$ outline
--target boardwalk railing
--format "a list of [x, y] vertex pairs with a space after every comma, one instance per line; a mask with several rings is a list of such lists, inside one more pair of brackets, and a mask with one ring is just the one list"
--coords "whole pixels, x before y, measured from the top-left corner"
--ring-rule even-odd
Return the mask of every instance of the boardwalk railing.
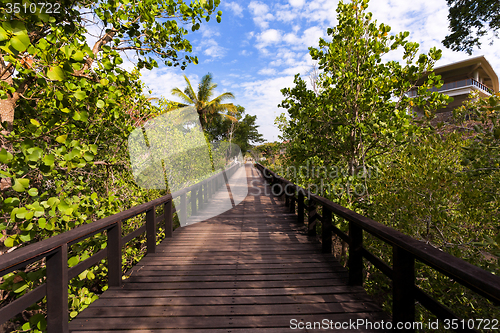
[[[226, 170], [218, 173], [192, 186], [97, 221], [74, 229], [3, 255], [0, 258], [0, 276], [21, 269], [34, 262], [46, 259], [46, 282], [38, 287], [0, 309], [0, 326], [47, 295], [47, 329], [49, 333], [61, 333], [68, 332], [68, 281], [107, 257], [108, 261], [108, 287], [119, 287], [122, 282], [122, 247], [128, 242], [146, 232], [147, 253], [156, 253], [156, 236], [158, 224], [163, 223], [166, 238], [172, 237], [173, 225], [173, 215], [176, 211], [180, 221], [186, 221], [188, 212], [188, 205], [187, 194], [191, 193], [189, 200], [191, 204], [191, 216], [202, 208], [215, 191], [222, 186], [226, 186], [227, 179], [239, 168], [239, 164], [235, 164]], [[89, 258], [68, 269], [68, 247], [104, 231], [107, 235], [107, 247], [101, 250]], [[122, 237], [121, 223], [142, 213], [146, 213], [145, 225]], [[172, 205], [172, 199], [180, 196], [180, 206], [175, 209]], [[156, 216], [156, 207], [163, 205], [163, 215]]]
[[[307, 190], [281, 177], [257, 162], [256, 166], [268, 182], [272, 184], [272, 194], [279, 196], [284, 196], [285, 204], [290, 207], [290, 212], [298, 212], [298, 223], [304, 223], [304, 210], [308, 210], [308, 235], [316, 236], [316, 223], [322, 223], [322, 251], [326, 253], [332, 253], [332, 233], [336, 234], [349, 245], [348, 267], [349, 271], [349, 284], [361, 286], [363, 282], [363, 258], [370, 262], [383, 273], [393, 281], [393, 322], [411, 323], [415, 321], [415, 300], [441, 320], [449, 319], [461, 324], [461, 320], [450, 309], [438, 302], [426, 293], [415, 284], [415, 259], [427, 265], [449, 277], [458, 283], [481, 295], [496, 304], [500, 304], [500, 277], [494, 275], [463, 260], [446, 253], [382, 224], [354, 212], [327, 199], [314, 194]], [[393, 250], [393, 266], [390, 266], [363, 247], [363, 234], [364, 230], [391, 246]], [[348, 221], [349, 225], [349, 234], [345, 233], [332, 224], [332, 213]], [[458, 325], [461, 332], [477, 332], [472, 329], [462, 329], [462, 325]], [[322, 206], [322, 217], [316, 210], [316, 206]], [[309, 198], [307, 208], [304, 201], [305, 197]]]

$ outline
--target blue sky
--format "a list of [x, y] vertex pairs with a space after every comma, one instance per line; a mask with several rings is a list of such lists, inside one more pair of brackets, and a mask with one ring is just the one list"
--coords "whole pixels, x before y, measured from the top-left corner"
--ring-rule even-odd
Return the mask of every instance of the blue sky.
[[[194, 88], [205, 73], [212, 72], [214, 81], [219, 84], [216, 93], [228, 91], [233, 92], [237, 98], [231, 102], [244, 106], [248, 114], [257, 115], [257, 125], [267, 141], [279, 141], [279, 131], [274, 122], [275, 118], [286, 110], [276, 107], [283, 99], [280, 89], [293, 86], [293, 76], [298, 73], [307, 77], [314, 64], [308, 54], [308, 46], [317, 47], [319, 38], [325, 37], [327, 28], [335, 26], [338, 0], [223, 1], [219, 9], [223, 12], [222, 21], [219, 25], [215, 19], [201, 25], [200, 31], [187, 35], [193, 46], [193, 54], [199, 57], [199, 65], [190, 64], [184, 72], [180, 68], [162, 67], [149, 71], [143, 71], [142, 81], [152, 90], [154, 96], [162, 96], [168, 99], [178, 100], [169, 93], [173, 87], [185, 88], [183, 74], [187, 75]], [[445, 48], [441, 42], [448, 32], [448, 8], [445, 0], [371, 0], [367, 11], [373, 12], [373, 18], [392, 27], [391, 33], [410, 31], [409, 40], [420, 43], [420, 52], [426, 52], [434, 46], [443, 49], [443, 56], [437, 66], [465, 59], [469, 56], [463, 52], [454, 52]], [[500, 39], [492, 47], [486, 38], [481, 49], [474, 51], [473, 56], [484, 55], [496, 72], [500, 75], [500, 52], [494, 52], [500, 48]], [[395, 52], [391, 59], [401, 59], [401, 52]]]

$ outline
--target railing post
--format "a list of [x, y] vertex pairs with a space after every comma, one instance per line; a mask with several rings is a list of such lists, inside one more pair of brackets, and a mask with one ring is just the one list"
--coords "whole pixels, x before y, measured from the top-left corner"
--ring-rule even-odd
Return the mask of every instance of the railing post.
[[165, 238], [170, 238], [172, 237], [173, 229], [173, 221], [172, 204], [172, 200], [167, 201], [169, 202], [164, 203], [164, 220], [165, 226], [164, 224], [165, 232]]
[[194, 187], [191, 191], [191, 210], [192, 210], [191, 214], [192, 216], [196, 214], [197, 209], [197, 205], [196, 203], [197, 199], [196, 190]]
[[[415, 260], [413, 255], [407, 251], [395, 245], [393, 248], [393, 323], [402, 322], [415, 322], [415, 294], [414, 290], [415, 278]], [[414, 332], [414, 329], [410, 330], [404, 330], [407, 332]]]
[[116, 223], [107, 230], [108, 243], [107, 247], [108, 255], [108, 286], [113, 287], [120, 287], [122, 282], [122, 252], [121, 221], [119, 221]]
[[203, 185], [204, 187], [204, 203], [208, 203], [209, 197], [209, 183], [208, 181]]
[[316, 205], [314, 201], [310, 200], [309, 199], [308, 214], [308, 236], [316, 236]]
[[290, 203], [290, 199], [288, 193], [287, 194], [286, 189], [287, 187], [282, 184], [281, 185], [281, 186], [283, 193], [285, 201], [285, 206], [288, 207], [289, 207]]
[[[290, 202], [289, 212], [295, 214], [295, 203], [296, 197], [295, 199], [295, 194], [294, 192], [290, 197], [289, 204]], [[295, 192], [295, 190], [293, 191]]]
[[324, 205], [323, 204], [322, 221], [322, 253], [327, 253], [331, 254], [332, 252], [332, 212]]
[[153, 208], [147, 211], [146, 212], [146, 228], [147, 248], [147, 254], [156, 252], [156, 216], [155, 207], [153, 207]]
[[298, 195], [298, 222], [299, 224], [303, 224], [304, 222], [304, 193], [299, 188]]
[[54, 254], [47, 256], [46, 266], [47, 286], [47, 329], [49, 333], [65, 333], [69, 332], [68, 323], [68, 265], [67, 244], [63, 244]]
[[180, 221], [181, 224], [185, 224], [187, 220], [187, 193], [185, 192], [181, 195], [180, 202], [180, 214], [178, 214]]
[[349, 246], [349, 256], [348, 260], [349, 276], [349, 285], [361, 286], [363, 283], [363, 258], [360, 250], [363, 244], [363, 231], [361, 227], [352, 222], [349, 222], [349, 234], [351, 242]]
[[198, 207], [200, 211], [203, 208], [204, 204], [204, 194], [203, 196], [204, 189], [203, 184], [201, 184], [199, 185], [198, 200]]

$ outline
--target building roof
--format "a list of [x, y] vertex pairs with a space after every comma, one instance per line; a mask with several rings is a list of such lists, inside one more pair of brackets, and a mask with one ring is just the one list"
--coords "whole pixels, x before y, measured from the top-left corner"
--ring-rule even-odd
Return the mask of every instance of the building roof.
[[446, 65], [434, 68], [434, 73], [438, 74], [459, 69], [461, 68], [470, 67], [472, 68], [471, 72], [475, 70], [480, 70], [485, 78], [491, 80], [491, 85], [495, 93], [499, 91], [499, 80], [497, 75], [490, 64], [483, 55], [475, 57], [471, 58]]

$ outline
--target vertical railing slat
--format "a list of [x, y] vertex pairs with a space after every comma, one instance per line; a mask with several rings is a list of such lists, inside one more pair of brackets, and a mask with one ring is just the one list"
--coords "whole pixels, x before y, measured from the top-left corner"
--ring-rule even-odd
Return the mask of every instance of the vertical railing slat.
[[188, 194], [184, 193], [181, 195], [180, 202], [180, 214], [178, 214], [180, 221], [181, 225], [185, 225], [185, 224], [187, 220], [187, 195]]
[[46, 265], [47, 301], [47, 329], [49, 333], [67, 333], [69, 329], [68, 324], [69, 319], [68, 316], [68, 248], [67, 244], [64, 244], [59, 247], [57, 251], [47, 257]]
[[[415, 260], [413, 255], [407, 251], [402, 249], [395, 245], [393, 248], [393, 322], [415, 322], [415, 294], [414, 290], [415, 278]], [[405, 330], [405, 332], [414, 332], [414, 330]]]
[[172, 200], [170, 200], [165, 203], [164, 204], [164, 218], [165, 238], [171, 238], [173, 233], [173, 221], [172, 204]]
[[316, 236], [316, 217], [315, 219], [316, 211], [316, 205], [314, 201], [310, 200], [309, 199], [308, 212], [308, 236]]
[[351, 241], [349, 248], [349, 257], [348, 261], [349, 275], [349, 285], [362, 286], [363, 284], [363, 257], [361, 252], [361, 248], [363, 244], [363, 229], [359, 226], [352, 222], [349, 222], [349, 234]]
[[322, 252], [331, 254], [332, 252], [332, 212], [325, 206], [323, 206], [322, 219]]
[[111, 287], [120, 287], [122, 280], [122, 241], [121, 220], [112, 226], [107, 230], [108, 244], [107, 243], [108, 259], [108, 285]]
[[298, 197], [298, 223], [300, 224], [304, 224], [304, 193], [299, 188]]
[[146, 212], [146, 223], [147, 253], [155, 253], [156, 251], [156, 216], [155, 207], [153, 207], [153, 208], [147, 211]]

